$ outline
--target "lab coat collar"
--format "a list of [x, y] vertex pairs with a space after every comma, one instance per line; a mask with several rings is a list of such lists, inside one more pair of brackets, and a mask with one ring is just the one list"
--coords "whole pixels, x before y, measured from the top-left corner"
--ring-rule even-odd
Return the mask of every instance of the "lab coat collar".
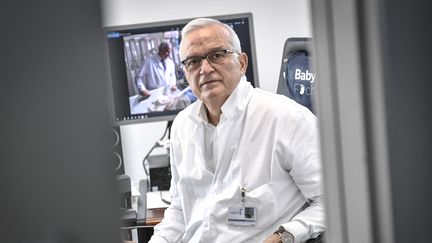
[[241, 115], [246, 108], [251, 96], [253, 91], [253, 87], [251, 85], [247, 80], [244, 75], [237, 86], [232, 93], [228, 98], [221, 108], [222, 112], [221, 121], [234, 119], [238, 116]]
[[205, 108], [203, 102], [200, 100], [196, 100], [191, 106], [191, 111], [189, 114], [190, 119], [196, 123], [197, 124], [201, 122], [207, 122], [207, 118], [205, 114]]
[[[232, 119], [241, 114], [243, 110], [245, 110], [252, 94], [253, 88], [244, 75], [237, 86], [225, 102], [221, 108], [222, 112], [221, 120]], [[192, 108], [191, 119], [197, 123], [202, 122], [206, 124], [209, 124], [204, 104], [201, 100], [197, 100]]]

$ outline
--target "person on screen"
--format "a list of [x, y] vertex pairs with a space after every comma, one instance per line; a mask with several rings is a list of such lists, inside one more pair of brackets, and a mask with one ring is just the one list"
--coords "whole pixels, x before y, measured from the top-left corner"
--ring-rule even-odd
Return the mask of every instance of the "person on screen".
[[173, 61], [169, 58], [171, 51], [171, 45], [167, 42], [161, 42], [159, 46], [157, 55], [151, 55], [146, 58], [142, 66], [136, 79], [136, 85], [138, 89], [141, 96], [141, 100], [148, 98], [150, 95], [150, 90], [156, 89], [160, 87], [168, 87], [172, 90], [176, 90], [176, 83], [177, 81], [175, 73], [175, 65]]
[[193, 92], [198, 100], [179, 113], [174, 120], [171, 131], [170, 152], [172, 177], [170, 192], [172, 200], [170, 205], [165, 211], [163, 220], [154, 229], [150, 243], [167, 242], [267, 242], [303, 242], [320, 234], [325, 229], [317, 118], [306, 108], [285, 96], [275, 94], [252, 87], [245, 77], [248, 61], [247, 55], [242, 52], [238, 36], [230, 27], [214, 19], [198, 18], [188, 23], [182, 31], [182, 40], [180, 46], [180, 54], [186, 77]]

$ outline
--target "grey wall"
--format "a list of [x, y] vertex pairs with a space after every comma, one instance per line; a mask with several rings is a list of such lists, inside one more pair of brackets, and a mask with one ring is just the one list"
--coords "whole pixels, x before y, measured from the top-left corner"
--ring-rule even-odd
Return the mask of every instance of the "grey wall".
[[1, 32], [0, 51], [1, 87], [0, 104], [1, 118], [0, 135], [1, 139], [0, 168], [0, 242], [119, 242], [118, 210], [115, 194], [114, 174], [112, 170], [111, 134], [108, 117], [104, 39], [102, 34], [99, 2], [92, 0], [65, 1], [59, 0], [23, 1], [4, 0], [0, 4], [0, 25]]

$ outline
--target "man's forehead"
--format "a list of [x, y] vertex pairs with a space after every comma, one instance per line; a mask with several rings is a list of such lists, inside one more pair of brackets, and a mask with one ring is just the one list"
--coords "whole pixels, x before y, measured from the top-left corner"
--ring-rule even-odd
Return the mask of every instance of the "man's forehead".
[[209, 52], [217, 50], [225, 49], [227, 45], [223, 42], [218, 41], [220, 42], [204, 42], [196, 43], [198, 42], [188, 44], [184, 46], [184, 50], [183, 51], [185, 55], [190, 56], [197, 56], [204, 55]]
[[227, 41], [226, 37], [227, 37], [223, 32], [219, 31], [202, 30], [202, 31], [197, 30], [197, 31], [192, 32], [188, 35], [186, 37], [184, 41], [184, 46], [187, 47], [192, 47], [208, 45], [213, 45], [217, 43], [221, 44]]
[[229, 37], [229, 33], [222, 27], [218, 25], [211, 25], [209, 26], [203, 27], [192, 31], [187, 34], [182, 41], [182, 51], [181, 49], [182, 54], [189, 56], [194, 55], [200, 55], [212, 50], [219, 49], [226, 47], [226, 43]]

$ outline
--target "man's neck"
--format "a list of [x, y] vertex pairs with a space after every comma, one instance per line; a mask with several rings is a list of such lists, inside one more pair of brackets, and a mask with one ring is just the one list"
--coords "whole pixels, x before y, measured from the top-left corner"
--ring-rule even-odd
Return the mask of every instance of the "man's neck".
[[230, 94], [226, 95], [228, 96], [220, 96], [212, 99], [202, 100], [205, 106], [206, 110], [207, 117], [209, 122], [214, 125], [217, 126], [219, 122], [220, 118], [222, 114], [222, 107], [229, 98]]
[[221, 106], [223, 105], [218, 106], [218, 105], [205, 104], [207, 118], [209, 123], [214, 124], [212, 125], [217, 126], [219, 122], [222, 113]]

